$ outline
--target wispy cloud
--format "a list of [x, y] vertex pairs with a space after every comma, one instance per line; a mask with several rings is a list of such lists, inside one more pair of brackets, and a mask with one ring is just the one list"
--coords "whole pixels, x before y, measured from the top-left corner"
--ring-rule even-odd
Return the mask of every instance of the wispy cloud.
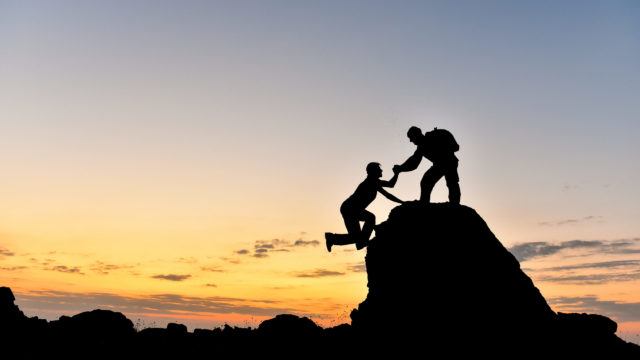
[[630, 272], [624, 271], [626, 272], [615, 272], [592, 274], [576, 275], [572, 274], [566, 275], [558, 275], [554, 274], [550, 275], [544, 275], [536, 277], [536, 280], [546, 282], [571, 284], [578, 285], [588, 285], [601, 284], [615, 282], [635, 281], [640, 279], [640, 271], [634, 271]]
[[[564, 284], [583, 285], [589, 285], [640, 280], [640, 260], [614, 260], [612, 261], [592, 262], [533, 269], [526, 269], [527, 272], [534, 273], [535, 280], [538, 281]], [[585, 274], [583, 270], [591, 270], [595, 272]]]
[[240, 264], [241, 262], [238, 258], [226, 257], [220, 257], [220, 259], [228, 263], [236, 265], [236, 264]]
[[155, 275], [151, 276], [152, 278], [157, 279], [173, 281], [178, 282], [186, 280], [192, 277], [188, 274], [179, 275], [181, 274], [157, 274], [159, 275]]
[[208, 272], [216, 272], [221, 273], [226, 271], [221, 267], [216, 265], [210, 265], [208, 266], [202, 266], [199, 268], [203, 271]]
[[90, 266], [90, 270], [91, 270], [99, 274], [106, 275], [113, 271], [125, 269], [131, 269], [135, 267], [132, 265], [128, 265], [114, 264], [106, 263], [101, 261], [97, 261]]
[[239, 255], [250, 255], [256, 258], [265, 258], [269, 256], [269, 253], [276, 252], [290, 252], [296, 248], [307, 247], [315, 247], [321, 243], [317, 240], [307, 240], [299, 239], [292, 241], [281, 239], [272, 239], [270, 240], [258, 240], [254, 242], [253, 252], [247, 249], [243, 249], [235, 251], [234, 254]]
[[321, 243], [317, 240], [312, 240], [306, 241], [308, 240], [297, 239], [293, 244], [293, 246], [304, 246], [302, 247], [311, 246], [317, 246]]
[[577, 297], [558, 297], [547, 300], [556, 310], [566, 312], [582, 312], [602, 314], [613, 318], [618, 321], [626, 322], [631, 321], [640, 321], [640, 302], [621, 302], [617, 301], [601, 300], [597, 297], [592, 295]]
[[322, 277], [341, 276], [346, 274], [343, 272], [334, 271], [323, 269], [317, 269], [312, 271], [304, 272], [298, 272], [293, 274], [297, 277], [304, 278], [318, 278]]
[[592, 215], [579, 218], [573, 218], [553, 221], [549, 221], [539, 222], [538, 224], [542, 226], [553, 226], [572, 225], [587, 222], [591, 222], [595, 221], [602, 222], [604, 218], [601, 216]]
[[2, 247], [0, 247], [0, 258], [5, 257], [10, 257], [15, 255], [15, 253], [11, 251], [6, 248]]
[[350, 265], [347, 267], [348, 271], [353, 272], [366, 272], [366, 266], [364, 262], [359, 262], [361, 263], [358, 263]]
[[579, 189], [579, 186], [575, 184], [571, 184], [565, 183], [562, 187], [562, 192], [567, 192]]
[[5, 267], [0, 267], [0, 270], [5, 271], [17, 271], [27, 269], [27, 266], [3, 266]]
[[545, 242], [534, 242], [518, 244], [508, 250], [520, 261], [524, 261], [536, 258], [548, 256], [567, 250], [582, 250], [594, 253], [621, 254], [633, 254], [640, 253], [639, 244], [640, 246], [640, 238], [629, 239], [608, 241], [602, 240], [574, 240], [557, 243]]
[[147, 314], [172, 314], [179, 316], [188, 313], [195, 313], [199, 315], [214, 314], [229, 314], [233, 313], [260, 316], [274, 316], [281, 313], [300, 313], [300, 311], [288, 307], [278, 306], [281, 302], [270, 300], [252, 299], [225, 297], [193, 297], [174, 294], [160, 294], [141, 297], [125, 296], [106, 293], [77, 293], [58, 291], [43, 290], [26, 293], [16, 293], [17, 302], [20, 307], [28, 312], [43, 309], [62, 312], [77, 312], [101, 308], [110, 309], [124, 313]]
[[270, 249], [274, 249], [275, 245], [273, 244], [258, 243], [253, 247], [257, 250], [264, 250], [266, 251]]
[[65, 273], [76, 274], [84, 275], [84, 274], [80, 268], [76, 266], [57, 265], [49, 267], [45, 267], [44, 270], [54, 271], [59, 272]]
[[192, 264], [194, 264], [198, 262], [198, 261], [199, 260], [194, 257], [180, 257], [175, 260], [175, 261], [179, 263]]
[[614, 261], [594, 262], [552, 267], [542, 268], [531, 270], [536, 272], [543, 271], [565, 271], [585, 269], [611, 269], [623, 267], [640, 266], [640, 260], [616, 260]]
[[217, 284], [212, 283], [208, 283], [203, 286], [207, 287], [211, 287], [216, 288], [218, 287]]

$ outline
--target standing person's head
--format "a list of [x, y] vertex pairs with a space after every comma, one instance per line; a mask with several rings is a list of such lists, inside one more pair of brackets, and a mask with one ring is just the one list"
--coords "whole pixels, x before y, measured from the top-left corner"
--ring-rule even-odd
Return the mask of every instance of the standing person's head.
[[382, 170], [379, 163], [375, 162], [370, 162], [366, 167], [366, 171], [368, 176], [378, 178], [382, 177]]
[[421, 129], [415, 126], [413, 126], [408, 130], [407, 135], [410, 141], [411, 142], [417, 145], [419, 141], [423, 136]]

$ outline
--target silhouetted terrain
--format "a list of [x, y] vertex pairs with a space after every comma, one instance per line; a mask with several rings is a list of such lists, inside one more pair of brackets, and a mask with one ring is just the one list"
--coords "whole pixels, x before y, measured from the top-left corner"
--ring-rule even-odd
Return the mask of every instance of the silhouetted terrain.
[[498, 240], [481, 217], [470, 207], [448, 204], [423, 204], [411, 202], [392, 209], [388, 220], [376, 227], [376, 238], [369, 243], [366, 259], [369, 292], [366, 300], [351, 314], [354, 332], [366, 334], [368, 338], [382, 337], [409, 348], [422, 348], [429, 352], [436, 350], [452, 353], [524, 354], [545, 356], [556, 354], [617, 357], [640, 356], [640, 347], [626, 342], [615, 335], [617, 324], [604, 316], [581, 314], [555, 314], [530, 278], [521, 270], [519, 262]]
[[284, 314], [263, 322], [257, 329], [229, 327], [188, 331], [183, 324], [170, 324], [165, 328], [152, 328], [136, 331], [132, 322], [120, 313], [104, 310], [95, 310], [49, 322], [25, 316], [14, 304], [14, 296], [9, 288], [0, 288], [0, 354], [15, 356], [1, 358], [151, 358], [216, 358], [221, 356], [246, 357], [319, 357], [372, 356], [382, 351], [411, 354], [415, 357], [451, 357], [455, 355], [498, 355], [554, 357], [560, 356], [619, 359], [640, 357], [640, 347], [623, 341], [615, 335], [617, 324], [604, 316], [581, 314], [555, 314], [531, 280], [520, 268], [518, 261], [502, 246], [479, 215], [472, 209], [461, 205], [407, 203], [394, 209], [387, 220], [376, 228], [376, 237], [369, 245], [366, 258], [369, 292], [367, 298], [352, 314], [352, 325], [345, 324], [325, 330], [308, 319]]

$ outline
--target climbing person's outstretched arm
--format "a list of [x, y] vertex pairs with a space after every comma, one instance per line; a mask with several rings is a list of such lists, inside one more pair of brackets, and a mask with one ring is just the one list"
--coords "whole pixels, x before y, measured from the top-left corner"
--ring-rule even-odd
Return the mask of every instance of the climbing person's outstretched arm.
[[401, 204], [404, 202], [393, 195], [389, 193], [381, 187], [379, 187], [378, 190], [381, 194], [390, 200]]
[[394, 173], [393, 177], [389, 180], [388, 181], [382, 180], [381, 179], [379, 183], [381, 187], [394, 187], [396, 183], [398, 178], [399, 172], [394, 172]]
[[413, 171], [414, 170], [419, 166], [422, 159], [422, 155], [419, 150], [415, 150], [417, 151], [407, 159], [403, 164], [399, 165], [395, 165], [393, 168], [394, 173], [405, 172]]

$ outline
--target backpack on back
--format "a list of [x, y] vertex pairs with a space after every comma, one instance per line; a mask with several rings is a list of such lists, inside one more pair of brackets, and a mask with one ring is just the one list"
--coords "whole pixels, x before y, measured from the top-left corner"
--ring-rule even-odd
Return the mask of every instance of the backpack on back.
[[425, 139], [429, 145], [430, 148], [437, 152], [455, 152], [459, 151], [459, 145], [456, 141], [453, 135], [448, 130], [442, 129], [438, 129], [437, 126], [434, 130], [424, 133]]

